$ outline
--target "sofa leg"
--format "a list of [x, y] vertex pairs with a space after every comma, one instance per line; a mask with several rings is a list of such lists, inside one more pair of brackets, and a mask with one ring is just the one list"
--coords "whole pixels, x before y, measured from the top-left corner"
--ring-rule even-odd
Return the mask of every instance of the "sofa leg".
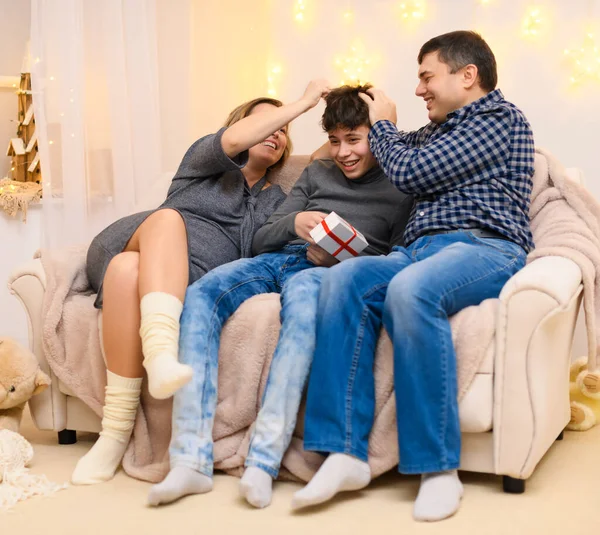
[[67, 429], [58, 432], [58, 443], [61, 445], [68, 445], [77, 443], [77, 438], [76, 431]]
[[503, 489], [505, 493], [518, 494], [522, 494], [525, 490], [525, 480], [513, 478], [509, 476], [503, 476]]
[[556, 440], [563, 440], [564, 436], [564, 431], [565, 430], [561, 431]]

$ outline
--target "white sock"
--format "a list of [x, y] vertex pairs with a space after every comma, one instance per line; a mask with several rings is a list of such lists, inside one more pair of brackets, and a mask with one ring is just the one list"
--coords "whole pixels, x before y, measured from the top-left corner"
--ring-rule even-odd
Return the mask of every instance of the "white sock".
[[450, 471], [427, 474], [423, 474], [421, 483], [417, 498], [414, 506], [413, 515], [414, 519], [420, 521], [436, 521], [441, 520], [453, 515], [458, 510], [463, 493], [463, 486], [459, 478], [456, 470]]
[[160, 483], [152, 486], [148, 498], [148, 504], [152, 506], [156, 506], [170, 503], [188, 495], [206, 493], [212, 490], [213, 486], [213, 482], [212, 478], [189, 467], [185, 466], [174, 466], [170, 471], [164, 480]]
[[182, 386], [191, 380], [193, 374], [192, 367], [178, 363], [178, 356], [179, 322], [183, 306], [179, 298], [164, 292], [152, 292], [143, 296], [140, 303], [141, 317], [140, 333], [144, 358], [143, 364], [148, 374], [148, 386], [150, 394], [157, 399], [165, 399], [171, 396]]
[[107, 370], [107, 384], [105, 392], [105, 402], [100, 437], [88, 453], [78, 461], [71, 478], [72, 483], [78, 485], [87, 485], [107, 481], [113, 478], [116, 471], [120, 464], [128, 444], [133, 428], [140, 397], [142, 378], [124, 378]]
[[327, 501], [340, 492], [358, 490], [367, 486], [371, 479], [371, 474], [369, 464], [347, 454], [331, 454], [308, 484], [302, 489], [294, 494], [292, 501], [292, 509], [298, 509]]
[[247, 502], [257, 508], [263, 508], [267, 506], [271, 503], [273, 478], [265, 471], [258, 467], [251, 466], [246, 468], [240, 482], [239, 488], [241, 496], [245, 498]]

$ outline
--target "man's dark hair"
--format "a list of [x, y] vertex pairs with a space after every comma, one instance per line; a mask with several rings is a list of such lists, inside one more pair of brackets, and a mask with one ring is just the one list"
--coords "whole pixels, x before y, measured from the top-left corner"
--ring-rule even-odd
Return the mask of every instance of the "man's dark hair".
[[338, 128], [353, 130], [362, 125], [371, 126], [369, 118], [369, 110], [367, 105], [358, 94], [365, 93], [373, 86], [369, 84], [355, 86], [345, 85], [333, 89], [325, 98], [326, 107], [321, 120], [322, 127], [325, 132], [330, 132]]
[[495, 57], [489, 46], [480, 35], [472, 31], [454, 31], [436, 37], [426, 42], [419, 51], [418, 60], [420, 66], [425, 55], [435, 52], [439, 52], [439, 60], [449, 66], [451, 73], [455, 73], [471, 63], [477, 67], [480, 87], [487, 92], [494, 90], [497, 84], [497, 69]]

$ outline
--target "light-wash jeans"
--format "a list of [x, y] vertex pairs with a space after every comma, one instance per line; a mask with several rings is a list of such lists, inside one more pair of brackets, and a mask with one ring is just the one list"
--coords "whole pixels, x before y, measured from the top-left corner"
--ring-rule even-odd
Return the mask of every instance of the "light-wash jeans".
[[169, 451], [171, 467], [183, 464], [212, 477], [213, 471], [213, 444], [212, 431], [217, 402], [218, 354], [221, 330], [226, 321], [244, 301], [255, 295], [273, 292], [281, 293], [281, 329], [262, 402], [252, 435], [246, 466], [258, 466], [273, 477], [277, 477], [282, 458], [291, 440], [299, 407], [314, 351], [317, 303], [321, 277], [328, 269], [315, 266], [305, 258], [307, 245], [290, 245], [275, 253], [266, 253], [250, 259], [243, 259], [223, 265], [213, 270], [189, 287], [186, 294], [181, 321], [179, 361], [194, 368], [193, 380], [177, 392], [174, 397], [172, 438]]
[[520, 246], [506, 240], [478, 237], [469, 232], [457, 232], [420, 237], [407, 248], [395, 247], [387, 257], [365, 257], [329, 268], [322, 279], [317, 326], [318, 338], [309, 381], [305, 419], [304, 448], [312, 451], [346, 453], [364, 461], [368, 459], [368, 439], [374, 421], [375, 399], [373, 364], [376, 347], [382, 323], [392, 339], [394, 351], [394, 380], [400, 460], [399, 471], [403, 473], [427, 473], [459, 468], [461, 441], [458, 411], [456, 360], [448, 318], [462, 309], [497, 296], [510, 277], [525, 265], [526, 253]]

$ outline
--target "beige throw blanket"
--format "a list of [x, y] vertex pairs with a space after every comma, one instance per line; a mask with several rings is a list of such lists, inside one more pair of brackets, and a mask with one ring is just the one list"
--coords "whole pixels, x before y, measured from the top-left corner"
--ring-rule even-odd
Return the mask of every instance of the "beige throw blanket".
[[[251, 299], [244, 303], [224, 327], [219, 356], [219, 382], [218, 405], [213, 433], [215, 467], [240, 476], [248, 447], [250, 428], [256, 417], [279, 330], [279, 295], [265, 294]], [[43, 338], [46, 357], [55, 374], [98, 415], [102, 414], [106, 375], [97, 329], [98, 312], [92, 305], [94, 299], [85, 276], [85, 247], [66, 251], [43, 251], [41, 258], [48, 278], [43, 307], [44, 319]], [[541, 153], [537, 157], [532, 213], [535, 240], [540, 247], [530, 258], [546, 254], [558, 254], [574, 258], [586, 273], [586, 301], [592, 304], [598, 287], [594, 286], [596, 261], [587, 260], [587, 255], [599, 259], [597, 204], [583, 188], [566, 183], [564, 170], [551, 156]], [[145, 387], [132, 439], [122, 464], [130, 476], [153, 482], [162, 480], [168, 470], [168, 446], [170, 438], [172, 401], [154, 401]], [[392, 371], [393, 367], [391, 343], [384, 331], [379, 341], [375, 363], [376, 415], [369, 446], [369, 460], [374, 478], [394, 467], [398, 461]], [[457, 354], [459, 400], [464, 396], [494, 339], [498, 300], [490, 299], [475, 307], [470, 307], [450, 318]], [[283, 461], [281, 477], [308, 481], [322, 462], [322, 456], [302, 451], [303, 409], [301, 413], [293, 441]], [[593, 306], [588, 327], [595, 337]], [[579, 253], [579, 241], [587, 241], [584, 253]], [[554, 218], [559, 218], [561, 223], [554, 226]], [[562, 236], [565, 229], [569, 230], [568, 236]], [[590, 225], [589, 232], [582, 220]]]

